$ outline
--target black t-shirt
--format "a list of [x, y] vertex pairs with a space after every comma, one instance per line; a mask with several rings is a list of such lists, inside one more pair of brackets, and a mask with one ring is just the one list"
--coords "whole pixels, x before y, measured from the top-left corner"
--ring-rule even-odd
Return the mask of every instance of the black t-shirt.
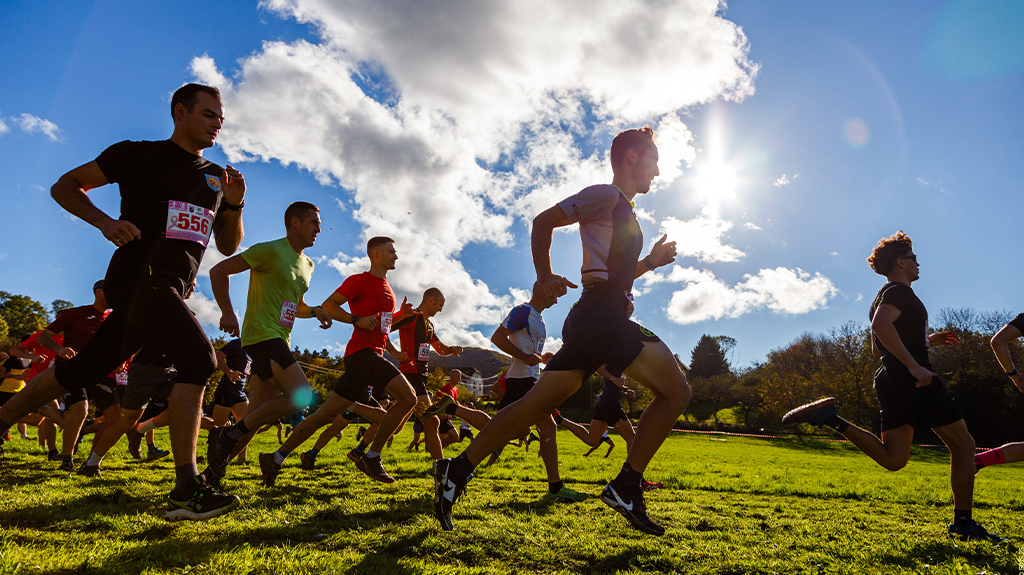
[[[894, 322], [894, 326], [904, 346], [914, 359], [923, 367], [931, 369], [928, 354], [927, 334], [928, 326], [928, 316], [926, 308], [910, 286], [899, 282], [889, 282], [881, 288], [870, 308], [869, 319], [873, 319], [876, 309], [883, 304], [892, 305], [900, 311], [900, 315]], [[905, 365], [883, 346], [873, 333], [874, 343], [881, 352], [883, 367], [893, 376], [914, 379]]]
[[107, 270], [119, 281], [132, 283], [144, 274], [152, 273], [178, 280], [174, 285], [184, 294], [186, 286], [194, 280], [208, 242], [212, 240], [213, 220], [222, 200], [221, 185], [222, 168], [200, 156], [193, 155], [169, 140], [136, 142], [126, 141], [112, 145], [101, 153], [96, 162], [108, 181], [119, 185], [121, 197], [121, 220], [131, 221], [141, 231], [141, 239], [134, 240], [117, 249]]
[[600, 405], [604, 405], [608, 404], [615, 405], [619, 405], [621, 401], [622, 389], [609, 379], [604, 379], [602, 391], [597, 400], [596, 403]]
[[236, 383], [231, 382], [225, 374], [220, 381], [218, 385], [236, 385], [240, 387], [244, 384], [245, 379], [249, 372], [251, 360], [242, 348], [240, 339], [233, 339], [218, 350], [222, 352], [226, 355], [225, 361], [230, 369], [243, 373], [243, 377]]
[[1010, 321], [1008, 325], [1015, 327], [1024, 334], [1024, 313], [1021, 314], [1017, 315], [1014, 319]]

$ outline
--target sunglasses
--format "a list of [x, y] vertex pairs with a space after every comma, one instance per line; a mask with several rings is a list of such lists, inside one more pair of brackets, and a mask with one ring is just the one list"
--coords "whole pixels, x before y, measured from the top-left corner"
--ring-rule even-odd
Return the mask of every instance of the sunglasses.
[[910, 260], [916, 263], [917, 263], [917, 255], [915, 254], [910, 254], [912, 255], [904, 256], [899, 259], [905, 259]]

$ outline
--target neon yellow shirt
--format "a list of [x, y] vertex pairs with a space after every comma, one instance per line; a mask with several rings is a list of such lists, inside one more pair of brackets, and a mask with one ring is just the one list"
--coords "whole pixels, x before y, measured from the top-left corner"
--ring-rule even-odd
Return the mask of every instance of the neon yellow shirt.
[[315, 263], [307, 256], [296, 252], [285, 237], [274, 241], [255, 244], [241, 254], [251, 268], [246, 310], [241, 331], [241, 340], [243, 347], [277, 338], [283, 339], [290, 347], [290, 336], [298, 305], [308, 288]]

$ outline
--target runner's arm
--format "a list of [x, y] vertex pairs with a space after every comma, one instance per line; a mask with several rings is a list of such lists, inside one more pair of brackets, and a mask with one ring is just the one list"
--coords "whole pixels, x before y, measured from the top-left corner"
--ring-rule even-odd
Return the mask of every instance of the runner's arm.
[[45, 360], [45, 356], [30, 352], [19, 344], [10, 348], [9, 351], [10, 355], [17, 358], [27, 359], [36, 364]]
[[50, 330], [44, 329], [39, 332], [37, 338], [37, 342], [44, 347], [55, 352], [59, 356], [65, 359], [69, 359], [75, 355], [76, 351], [59, 344], [53, 339], [56, 334]]
[[666, 242], [667, 234], [661, 237], [652, 248], [651, 252], [645, 257], [638, 261], [634, 279], [638, 278], [647, 272], [669, 264], [675, 261], [676, 251], [676, 241]]
[[210, 273], [211, 287], [216, 301], [222, 312], [220, 323], [220, 329], [235, 337], [239, 335], [239, 324], [233, 309], [229, 293], [230, 283], [230, 276], [250, 269], [250, 265], [240, 253], [222, 261], [211, 268]]
[[333, 320], [331, 316], [325, 311], [324, 311], [322, 306], [310, 306], [303, 300], [298, 303], [296, 313], [296, 317], [317, 319], [321, 323], [320, 328], [325, 329], [331, 327]]
[[130, 241], [141, 238], [141, 231], [131, 222], [113, 219], [94, 205], [88, 197], [86, 192], [109, 183], [98, 164], [93, 161], [65, 173], [51, 188], [51, 197], [65, 210], [100, 230], [106, 238], [118, 247]]
[[[353, 315], [344, 309], [342, 306], [348, 299], [337, 292], [334, 292], [325, 300], [321, 306], [333, 319], [345, 323], [352, 324]], [[368, 330], [376, 328], [379, 321], [378, 316], [372, 316], [360, 317], [359, 321], [354, 324], [357, 327]]]
[[241, 378], [241, 373], [231, 369], [227, 364], [226, 360], [227, 358], [226, 354], [220, 350], [216, 350], [217, 365], [217, 369], [226, 375], [232, 383], [237, 383]]
[[491, 341], [501, 351], [525, 363], [529, 366], [535, 366], [541, 362], [541, 357], [536, 354], [528, 354], [517, 347], [510, 339], [511, 332], [506, 327], [499, 325], [492, 336]]
[[538, 282], [543, 290], [550, 295], [560, 296], [565, 294], [568, 287], [577, 288], [568, 279], [554, 274], [551, 267], [550, 253], [554, 228], [570, 225], [569, 219], [558, 205], [555, 205], [535, 217], [531, 234], [531, 249]]
[[[230, 209], [222, 208], [217, 214], [213, 223], [213, 231], [218, 251], [225, 255], [231, 256], [238, 248], [244, 235], [241, 209]], [[224, 170], [221, 178], [223, 195], [223, 201], [234, 206], [241, 206], [244, 201], [244, 196], [246, 188], [244, 178], [238, 170], [229, 165]]]
[[913, 357], [903, 344], [893, 323], [902, 314], [898, 308], [889, 304], [880, 304], [876, 310], [871, 323], [871, 329], [883, 346], [908, 368], [911, 374], [918, 380], [917, 387], [923, 387], [929, 385], [932, 376], [938, 375], [920, 365]]
[[1021, 391], [1024, 391], [1024, 374], [1019, 373], [1014, 365], [1010, 352], [1009, 347], [1010, 342], [1024, 335], [1017, 327], [1007, 324], [991, 338], [990, 343], [997, 360], [1004, 371]]

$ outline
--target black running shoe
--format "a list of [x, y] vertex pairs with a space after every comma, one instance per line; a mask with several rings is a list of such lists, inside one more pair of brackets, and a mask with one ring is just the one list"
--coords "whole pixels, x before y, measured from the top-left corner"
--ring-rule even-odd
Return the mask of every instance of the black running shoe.
[[193, 520], [205, 520], [223, 514], [239, 505], [240, 499], [236, 496], [223, 493], [206, 484], [197, 477], [186, 488], [172, 491], [169, 497], [169, 507], [163, 518], [168, 521]]
[[208, 447], [207, 456], [208, 464], [213, 471], [218, 475], [222, 477], [226, 474], [226, 469], [229, 457], [238, 440], [229, 438], [230, 427], [217, 427], [210, 430], [208, 436]]
[[300, 457], [301, 469], [309, 471], [314, 470], [315, 467], [316, 455], [312, 455], [308, 452], [301, 452]]
[[87, 463], [83, 463], [77, 471], [77, 474], [82, 476], [89, 477], [102, 477], [100, 469], [98, 465], [87, 465]]
[[[453, 459], [442, 459], [434, 462], [433, 464], [435, 491], [435, 516], [439, 521], [443, 530], [452, 531], [454, 527], [451, 515], [454, 504], [465, 491], [466, 483], [460, 484], [453, 480], [451, 474]], [[466, 480], [472, 479], [472, 473]]]
[[222, 482], [223, 478], [219, 476], [211, 469], [208, 467], [200, 474], [199, 479], [203, 482], [219, 492], [225, 492]]
[[363, 437], [367, 430], [366, 428], [361, 426], [358, 430], [356, 436], [357, 441], [361, 441]]
[[76, 471], [73, 459], [69, 458], [65, 459], [62, 458], [61, 464], [58, 468], [59, 472], [60, 471], [71, 473]]
[[154, 447], [148, 449], [147, 454], [147, 461], [153, 461], [165, 457], [171, 453], [169, 450], [165, 450], [154, 446]]
[[357, 468], [371, 478], [377, 481], [390, 484], [395, 481], [394, 477], [388, 474], [382, 465], [380, 456], [371, 458], [365, 455], [356, 463]]
[[814, 402], [795, 408], [784, 415], [782, 419], [782, 424], [795, 423], [807, 423], [819, 427], [823, 426], [827, 417], [833, 415], [837, 415], [837, 409], [835, 403], [835, 399], [830, 397], [818, 400]]
[[282, 465], [275, 462], [275, 456], [273, 452], [270, 453], [260, 453], [258, 458], [259, 462], [264, 486], [269, 487], [273, 487], [277, 476], [282, 469]]
[[56, 449], [53, 449], [48, 452], [47, 457], [48, 461], [61, 461], [61, 456], [60, 451]]
[[614, 480], [607, 484], [601, 495], [601, 499], [608, 505], [623, 516], [637, 529], [645, 533], [658, 536], [663, 535], [665, 530], [648, 516], [646, 512], [646, 507], [643, 497], [643, 492], [638, 484], [635, 489], [629, 489], [619, 485]]

